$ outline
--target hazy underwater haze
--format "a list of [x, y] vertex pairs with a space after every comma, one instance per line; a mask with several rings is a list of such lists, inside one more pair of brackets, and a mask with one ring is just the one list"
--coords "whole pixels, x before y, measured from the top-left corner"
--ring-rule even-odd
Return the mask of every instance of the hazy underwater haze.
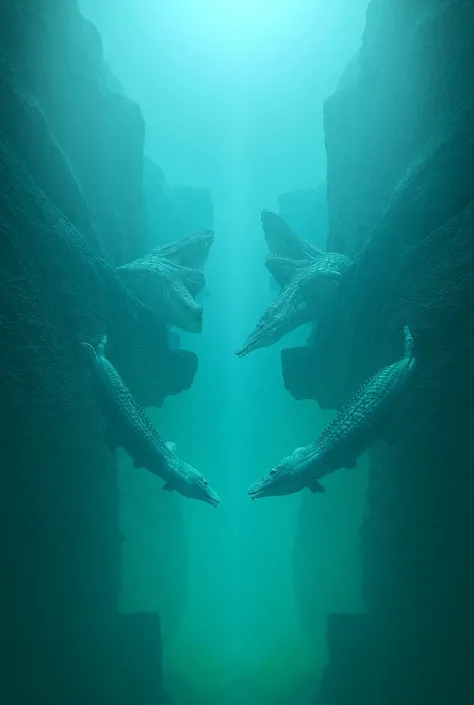
[[473, 629], [472, 408], [474, 329], [474, 83], [474, 4], [463, 0], [139, 0], [0, 0], [0, 394], [2, 415], [3, 665], [0, 687], [1, 705], [258, 705], [468, 705], [474, 702], [471, 662]]

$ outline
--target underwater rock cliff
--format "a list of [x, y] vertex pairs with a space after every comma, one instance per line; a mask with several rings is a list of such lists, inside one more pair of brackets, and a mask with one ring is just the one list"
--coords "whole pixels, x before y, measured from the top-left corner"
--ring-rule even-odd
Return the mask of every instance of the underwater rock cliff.
[[[96, 343], [104, 331], [108, 334], [110, 358], [143, 406], [161, 406], [165, 397], [191, 388], [198, 361], [194, 352], [169, 349], [167, 327], [125, 288], [114, 267], [143, 254], [147, 247], [143, 191], [143, 154], [144, 124], [139, 107], [126, 98], [103, 60], [100, 37], [91, 23], [82, 18], [75, 0], [0, 3], [0, 339], [2, 442], [1, 500], [2, 542], [5, 572], [2, 589], [4, 651], [0, 698], [5, 703], [61, 702], [168, 703], [157, 674], [128, 676], [122, 648], [123, 635], [131, 630], [133, 616], [120, 616], [117, 611], [123, 538], [118, 529], [118, 496], [116, 459], [105, 449], [103, 423], [94, 400], [89, 372], [79, 342]], [[160, 621], [152, 614], [139, 616], [139, 628], [153, 644], [153, 669], [161, 671]]]
[[471, 497], [474, 490], [472, 428], [474, 323], [472, 308], [474, 285], [474, 181], [471, 174], [474, 155], [474, 83], [466, 80], [474, 63], [474, 6], [461, 0], [420, 2], [371, 0], [362, 48], [340, 88], [325, 104], [325, 123], [328, 165], [329, 249], [358, 258], [341, 283], [339, 303], [333, 318], [317, 330], [311, 345], [282, 351], [284, 382], [295, 398], [313, 398], [324, 408], [340, 408], [368, 376], [402, 352], [404, 325], [410, 325], [420, 366], [417, 383], [407, 401], [395, 444], [375, 446], [369, 453], [371, 466], [366, 515], [361, 531], [366, 615], [334, 615], [328, 623], [329, 662], [318, 699], [319, 705], [366, 704], [469, 703], [474, 697], [469, 644], [474, 630], [472, 552], [467, 538], [474, 531]]
[[[3, 11], [1, 34], [4, 59], [14, 73], [14, 85], [25, 116], [22, 133], [17, 129], [15, 144], [30, 167], [35, 168], [34, 177], [49, 197], [61, 207], [68, 219], [83, 232], [83, 220], [90, 220], [89, 226], [100, 232], [100, 251], [113, 264], [120, 264], [142, 254], [144, 247], [142, 196], [143, 147], [145, 127], [139, 107], [123, 95], [110, 88], [110, 70], [103, 64], [101, 38], [94, 26], [83, 18], [75, 0], [60, 2], [12, 2]], [[80, 208], [77, 202], [80, 198], [88, 204]], [[54, 170], [51, 164], [53, 157], [57, 166]], [[89, 237], [92, 246], [97, 243]]]

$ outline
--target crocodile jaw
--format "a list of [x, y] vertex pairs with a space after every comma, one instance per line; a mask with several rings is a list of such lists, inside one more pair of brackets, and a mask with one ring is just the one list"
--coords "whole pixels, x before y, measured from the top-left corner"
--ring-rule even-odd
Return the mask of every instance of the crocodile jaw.
[[203, 308], [196, 301], [182, 281], [184, 274], [159, 257], [149, 256], [144, 264], [141, 260], [116, 268], [126, 285], [130, 288], [144, 304], [162, 318], [168, 325], [174, 325], [190, 333], [198, 333], [202, 331]]
[[260, 348], [268, 347], [280, 341], [286, 334], [311, 321], [311, 315], [309, 309], [303, 299], [297, 280], [294, 280], [281, 290], [277, 297], [264, 313], [242, 347], [235, 353], [240, 357]]
[[[280, 315], [278, 311], [274, 312], [276, 307], [274, 303], [266, 311], [253, 331], [248, 337], [245, 343], [234, 353], [241, 358], [256, 350], [271, 346], [283, 338], [285, 334], [290, 332], [306, 321], [301, 321], [301, 312], [295, 307], [290, 314]], [[283, 296], [280, 293], [279, 298]]]
[[253, 483], [247, 491], [247, 493], [252, 500], [270, 496], [280, 496], [292, 494], [303, 490], [307, 485], [308, 478], [307, 472], [310, 467], [314, 468], [315, 464], [318, 460], [318, 453], [313, 444], [309, 446], [296, 448], [292, 454], [283, 459], [268, 473], [264, 475]]
[[201, 229], [174, 242], [156, 248], [153, 252], [163, 258], [182, 266], [193, 268], [202, 268], [206, 262], [212, 245], [214, 241], [214, 231], [211, 229]]
[[200, 486], [193, 486], [190, 488], [188, 488], [186, 492], [180, 492], [180, 488], [178, 487], [177, 491], [184, 496], [193, 499], [205, 502], [216, 508], [220, 505], [220, 498], [214, 490], [208, 485], [204, 487]]
[[248, 489], [248, 494], [251, 500], [253, 500], [261, 498], [265, 496], [263, 492], [263, 490], [256, 490]]
[[201, 333], [203, 325], [203, 310], [202, 306], [196, 304], [196, 306], [184, 306], [180, 309], [175, 309], [169, 317], [174, 319], [171, 324], [189, 333]]
[[290, 478], [289, 477], [283, 482], [277, 482], [273, 483], [264, 481], [268, 478], [268, 476], [264, 476], [251, 485], [247, 492], [251, 500], [274, 496], [282, 496], [296, 493], [302, 490], [305, 485], [303, 479], [295, 476]]
[[212, 488], [209, 488], [209, 490], [208, 494], [201, 500], [209, 504], [215, 508], [219, 506], [220, 502], [220, 498], [217, 494], [217, 493], [212, 490]]
[[286, 468], [281, 465], [276, 468], [274, 468], [268, 473], [257, 480], [248, 488], [247, 493], [252, 500], [273, 496], [282, 496], [292, 494], [301, 491], [305, 486], [305, 475], [291, 466]]
[[242, 358], [254, 351], [267, 345], [259, 336], [252, 334], [243, 346], [238, 349], [235, 353], [239, 358]]
[[173, 453], [169, 456], [169, 467], [170, 475], [165, 488], [171, 491], [175, 490], [179, 494], [185, 497], [205, 502], [216, 508], [220, 503], [220, 497], [208, 483], [199, 471], [180, 459]]

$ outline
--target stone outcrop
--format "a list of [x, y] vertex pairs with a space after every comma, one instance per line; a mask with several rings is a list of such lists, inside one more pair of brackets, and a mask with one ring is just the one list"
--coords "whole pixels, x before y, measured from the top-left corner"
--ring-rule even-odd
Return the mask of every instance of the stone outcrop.
[[[146, 613], [122, 614], [120, 620], [119, 642], [121, 646], [121, 664], [124, 689], [124, 702], [132, 702], [136, 705], [172, 705], [171, 700], [164, 691], [162, 674], [161, 669], [155, 666], [163, 661], [160, 618], [156, 612]], [[159, 701], [157, 694], [161, 694]]]
[[[144, 124], [139, 107], [126, 97], [102, 59], [101, 39], [93, 26], [81, 16], [76, 0], [0, 3], [0, 335], [2, 455], [0, 506], [4, 571], [1, 590], [4, 651], [0, 698], [5, 703], [65, 702], [70, 703], [169, 703], [159, 676], [161, 667], [159, 618], [141, 614], [125, 628], [117, 609], [120, 581], [122, 537], [118, 528], [117, 467], [103, 440], [103, 421], [95, 403], [89, 373], [79, 341], [96, 343], [102, 334], [108, 334], [108, 355], [142, 405], [160, 406], [166, 396], [190, 388], [198, 365], [195, 353], [168, 348], [168, 330], [123, 284], [114, 267], [143, 255], [147, 248], [143, 192], [143, 152]], [[124, 634], [145, 634], [152, 647], [145, 664], [124, 664]]]
[[319, 248], [325, 250], [327, 245], [328, 223], [328, 216], [326, 184], [322, 183], [318, 188], [302, 190], [282, 194], [278, 197], [279, 215], [303, 238]]
[[[46, 194], [63, 209], [65, 202], [56, 200], [58, 191], [67, 202], [66, 217], [83, 232], [82, 221], [71, 211], [77, 207], [67, 182], [75, 180], [101, 238], [101, 251], [112, 264], [121, 264], [141, 254], [145, 245], [142, 212], [142, 194], [143, 147], [145, 126], [139, 107], [123, 95], [110, 88], [110, 72], [103, 62], [100, 36], [94, 26], [82, 17], [75, 0], [55, 1], [50, 3], [12, 2], [3, 10], [1, 36], [4, 58], [14, 72], [14, 78], [31, 117], [27, 119], [23, 139], [23, 150], [30, 149], [36, 159], [35, 177], [42, 188], [47, 185]], [[55, 161], [67, 162], [67, 179], [50, 163], [53, 149], [36, 130], [42, 130], [56, 145]]]
[[[279, 215], [281, 219], [280, 225], [284, 225], [306, 241], [311, 247], [326, 251], [327, 245], [328, 221], [326, 185], [325, 183], [314, 189], [308, 189], [295, 191], [279, 195], [278, 200]], [[274, 218], [265, 223], [265, 210], [261, 221], [265, 230], [279, 227], [278, 221]], [[281, 287], [274, 278], [270, 276], [270, 288], [278, 293]], [[301, 256], [301, 252], [294, 251], [292, 255], [287, 251], [285, 256]]]
[[380, 444], [370, 452], [371, 466], [366, 515], [361, 531], [366, 615], [332, 617], [327, 628], [330, 657], [318, 701], [321, 705], [343, 705], [438, 703], [468, 703], [474, 699], [474, 687], [469, 664], [469, 639], [474, 627], [470, 537], [474, 529], [471, 505], [474, 457], [470, 392], [474, 385], [472, 354], [474, 347], [474, 184], [472, 173], [474, 150], [474, 84], [468, 78], [474, 58], [474, 7], [463, 0], [390, 3], [386, 0], [371, 0], [362, 48], [335, 94], [325, 104], [325, 123], [328, 165], [329, 249], [358, 258], [341, 283], [339, 303], [332, 320], [319, 327], [308, 346], [282, 351], [284, 382], [295, 398], [313, 398], [324, 408], [339, 408], [369, 375], [401, 354], [404, 324], [411, 328], [420, 365], [418, 382], [406, 403], [398, 440], [390, 447]]

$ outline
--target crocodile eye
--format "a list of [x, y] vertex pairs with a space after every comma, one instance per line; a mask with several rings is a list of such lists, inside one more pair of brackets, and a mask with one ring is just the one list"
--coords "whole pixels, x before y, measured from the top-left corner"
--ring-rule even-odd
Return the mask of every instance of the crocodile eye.
[[269, 474], [271, 475], [275, 475], [276, 474], [276, 470], [274, 467], [270, 472]]
[[203, 479], [203, 482], [206, 487], [208, 484], [207, 480]]

